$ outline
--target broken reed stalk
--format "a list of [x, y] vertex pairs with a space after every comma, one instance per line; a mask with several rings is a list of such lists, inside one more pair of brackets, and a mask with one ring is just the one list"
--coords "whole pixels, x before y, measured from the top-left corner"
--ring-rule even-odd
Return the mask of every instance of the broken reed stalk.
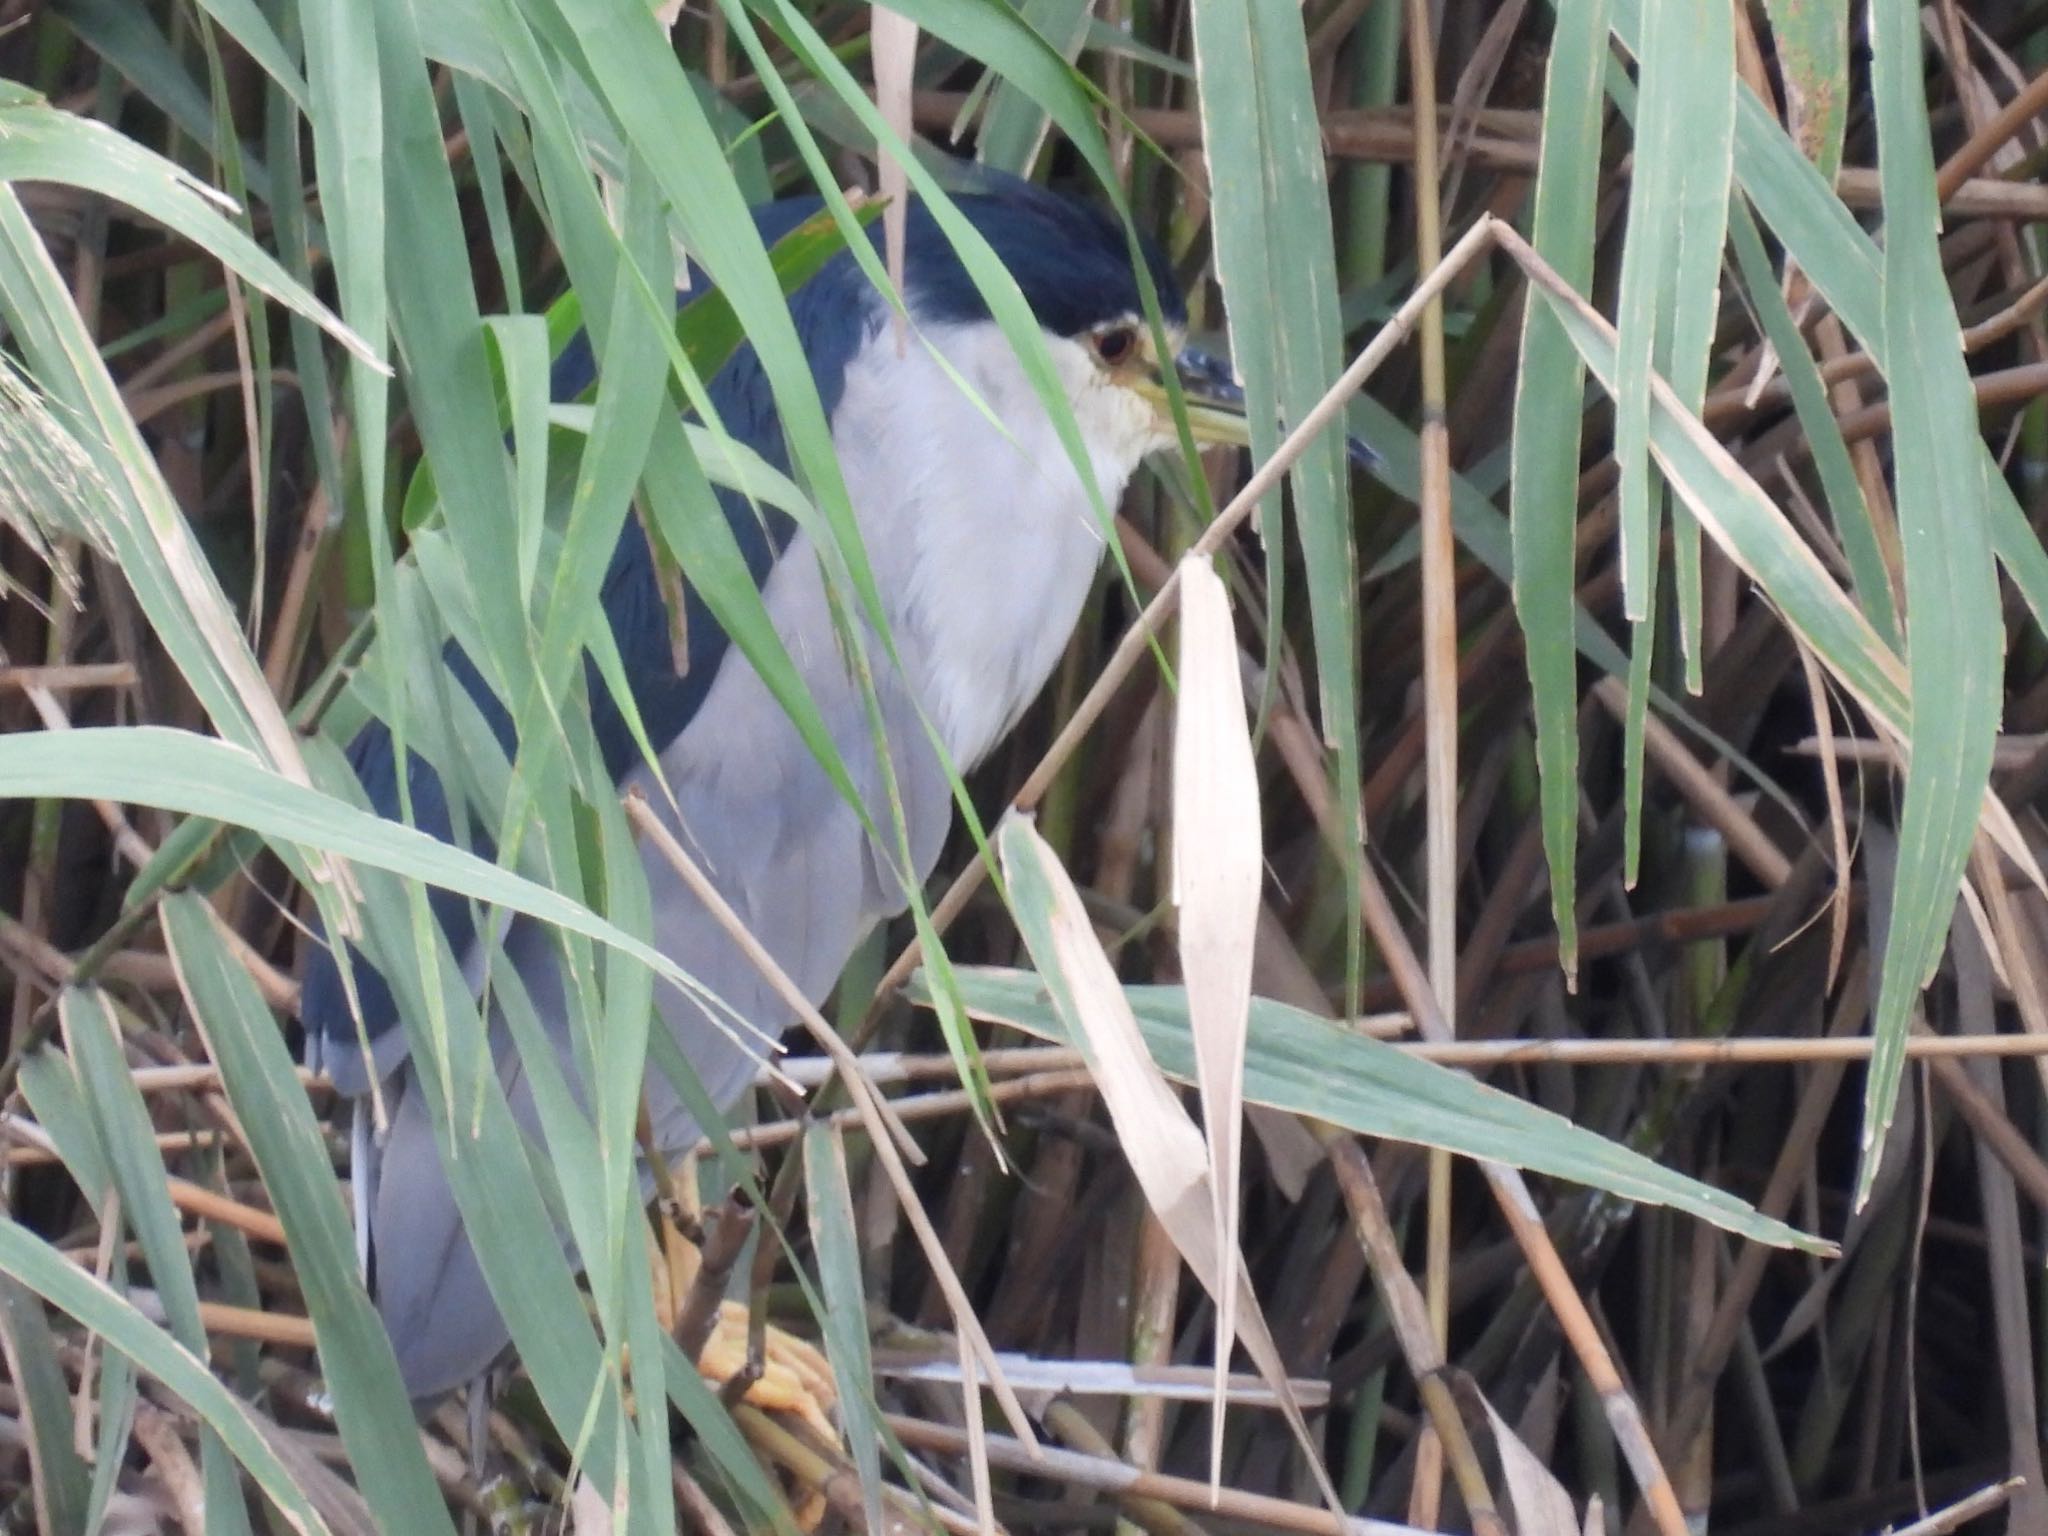
[[1425, 1448], [1434, 1440], [1439, 1472], [1447, 1462], [1477, 1536], [1503, 1536], [1507, 1528], [1493, 1504], [1477, 1455], [1449, 1383], [1448, 1364], [1434, 1306], [1407, 1273], [1368, 1159], [1355, 1136], [1321, 1127], [1317, 1136], [1324, 1146], [1351, 1219], [1352, 1230], [1365, 1253], [1391, 1327], [1406, 1359], [1427, 1415], [1417, 1447], [1416, 1475], [1411, 1493], [1411, 1518], [1431, 1527], [1437, 1523], [1438, 1490], [1427, 1473]]
[[731, 1274], [757, 1221], [753, 1205], [736, 1192], [720, 1207], [698, 1245], [700, 1257], [686, 1294], [681, 1299], [671, 1334], [686, 1359], [698, 1360], [718, 1320], [720, 1307]]
[[1996, 1511], [2023, 1487], [2023, 1479], [2013, 1477], [1979, 1490], [1906, 1526], [1892, 1528], [1889, 1536], [1948, 1536], [1969, 1522]]
[[[782, 1119], [731, 1131], [730, 1143], [739, 1150], [756, 1150], [787, 1145], [799, 1139], [809, 1125], [828, 1125], [840, 1131], [869, 1129], [867, 1115], [856, 1106], [820, 1116]], [[995, 1083], [986, 1097], [999, 1104], [1070, 1093], [1090, 1088], [1093, 1080], [1085, 1068], [1076, 1067], [1021, 1075]], [[970, 1090], [958, 1089], [916, 1095], [889, 1101], [892, 1115], [903, 1122], [935, 1119], [972, 1110], [974, 1097]], [[716, 1149], [709, 1138], [704, 1138], [691, 1150], [693, 1155], [707, 1155]]]

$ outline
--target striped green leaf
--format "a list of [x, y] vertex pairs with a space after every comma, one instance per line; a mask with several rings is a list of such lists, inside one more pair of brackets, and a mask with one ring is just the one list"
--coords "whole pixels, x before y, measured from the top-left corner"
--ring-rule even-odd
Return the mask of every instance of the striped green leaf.
[[[1216, 269], [1230, 316], [1233, 364], [1245, 385], [1254, 460], [1271, 458], [1286, 427], [1306, 416], [1343, 369], [1334, 241], [1320, 124], [1315, 115], [1304, 19], [1298, 8], [1252, 0], [1211, 0], [1191, 12], [1205, 156], [1209, 168]], [[1308, 585], [1322, 732], [1333, 748], [1338, 825], [1363, 835], [1357, 700], [1356, 564], [1342, 440], [1327, 433], [1303, 450], [1289, 477]], [[1357, 886], [1358, 840], [1347, 834], [1341, 856], [1347, 892], [1347, 987], [1356, 987], [1360, 964]], [[1269, 538], [1269, 602], [1279, 608], [1281, 556], [1279, 542]], [[1267, 530], [1281, 527], [1277, 495], [1263, 512]]]
[[[1245, 1099], [1370, 1136], [1409, 1142], [1554, 1176], [1684, 1212], [1758, 1241], [1823, 1253], [1830, 1246], [1757, 1212], [1732, 1196], [1664, 1168], [1617, 1143], [1572, 1125], [1568, 1120], [1327, 1019], [1267, 999], [1253, 998], [1244, 1077]], [[1043, 979], [1034, 972], [964, 965], [957, 970], [963, 997], [978, 1016], [1015, 1026], [1043, 1039], [1074, 1045]], [[1171, 986], [1128, 986], [1124, 989], [1152, 1057], [1169, 1077], [1191, 1085], [1195, 1079], [1195, 1057], [1185, 989]]]
[[357, 1485], [386, 1528], [452, 1530], [424, 1456], [388, 1338], [357, 1273], [353, 1236], [326, 1144], [274, 1022], [246, 972], [224, 945], [215, 914], [200, 898], [185, 893], [167, 898], [162, 907], [164, 927], [185, 996], [242, 1127], [285, 1235], [319, 1344], [321, 1367], [343, 1442], [356, 1466], [379, 1469]]
[[[1513, 534], [1513, 591], [1525, 637], [1540, 774], [1541, 819], [1561, 965], [1569, 978], [1577, 973], [1576, 877], [1579, 807], [1578, 683], [1575, 638], [1577, 491], [1583, 424], [1583, 366], [1559, 319], [1540, 303], [1525, 306], [1515, 394], [1510, 505]], [[1590, 0], [1561, 12], [1549, 56], [1542, 135], [1531, 238], [1539, 253], [1580, 291], [1590, 288], [1602, 118], [1601, 75], [1607, 52], [1606, 0]]]

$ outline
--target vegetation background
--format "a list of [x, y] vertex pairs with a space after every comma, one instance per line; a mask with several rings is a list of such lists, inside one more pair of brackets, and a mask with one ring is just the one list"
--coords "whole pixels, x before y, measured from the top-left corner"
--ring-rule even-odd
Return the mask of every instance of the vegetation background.
[[[2039, 864], [2048, 781], [2048, 335], [2043, 332], [2048, 8], [2028, 0], [1574, 0], [898, 0], [708, 0], [0, 0], [0, 958], [7, 1221], [0, 1222], [0, 1494], [12, 1529], [697, 1529], [1329, 1529], [1328, 1499], [1358, 1518], [1477, 1530], [2045, 1530], [2048, 907]], [[652, 967], [634, 954], [633, 828], [592, 774], [581, 667], [594, 576], [633, 504], [739, 634], [760, 611], [745, 583], [720, 587], [713, 479], [738, 477], [838, 534], [847, 508], [779, 291], [855, 226], [843, 201], [808, 250], [763, 252], [742, 207], [812, 185], [871, 191], [907, 136], [934, 175], [963, 155], [1104, 199], [1170, 252], [1202, 339], [1231, 354], [1253, 401], [1254, 452], [1161, 466], [1125, 498], [1113, 562], [1045, 700], [968, 789], [1010, 876], [996, 895], [965, 829], [912, 922], [864, 949], [827, 1010], [864, 1058], [799, 1107], [765, 1092], [750, 1130], [643, 1217], [630, 1157]], [[414, 1042], [473, 1111], [464, 1193], [527, 1365], [482, 1430], [450, 1407], [416, 1429], [356, 1270], [344, 1199], [346, 1110], [292, 1070], [296, 959], [313, 902], [444, 1005]], [[474, 1082], [478, 1021], [425, 922], [421, 879], [561, 924], [600, 1110], [523, 1149]], [[499, 868], [365, 821], [337, 747], [375, 710], [437, 761], [476, 760]], [[1239, 1242], [1313, 1457], [1251, 1376], [1234, 1378], [1210, 1495], [1213, 1228], [1147, 1200], [1159, 1171], [1241, 1187]], [[818, 1346], [836, 1426], [706, 1387], [684, 1233], [707, 1236], [711, 1276]], [[1144, 1065], [1106, 1070], [1100, 1030], [1134, 1005], [1161, 1066], [1185, 1082], [1233, 963], [1252, 972], [1241, 1176], [1231, 1095], [1205, 1084], [1206, 1141]], [[742, 334], [777, 380], [796, 473], [772, 485], [681, 411]], [[453, 633], [551, 733], [508, 766], [422, 658]], [[581, 319], [649, 337], [585, 416], [546, 416], [545, 364]], [[1236, 798], [1183, 804], [1173, 768], [1191, 717], [1241, 743], [1240, 658], [1256, 727]], [[1249, 848], [1257, 918], [1212, 952], [1181, 952], [1200, 880]], [[1296, 431], [1361, 352], [1340, 410], [1384, 464], [1347, 480], [1340, 432]], [[663, 338], [679, 246], [721, 283]], [[1360, 1040], [1377, 1021], [1504, 1092]], [[548, 1225], [554, 1209], [605, 1284], [581, 1299]], [[1242, 485], [1280, 452], [1290, 472], [1248, 527]], [[909, 1169], [879, 1122], [885, 1093], [928, 1157]], [[1205, 529], [1229, 602], [1181, 560]], [[641, 430], [620, 403], [660, 390], [678, 409]]]

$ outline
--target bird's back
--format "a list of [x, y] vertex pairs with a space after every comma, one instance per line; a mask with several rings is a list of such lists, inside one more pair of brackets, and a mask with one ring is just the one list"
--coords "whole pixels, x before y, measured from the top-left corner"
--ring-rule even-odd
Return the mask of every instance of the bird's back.
[[[659, 755], [693, 720], [726, 657], [730, 639], [711, 611], [683, 581], [684, 667], [677, 669], [668, 606], [639, 520], [628, 517], [603, 582], [603, 602], [648, 742]], [[325, 1072], [344, 1094], [359, 1095], [403, 1061], [407, 1048], [393, 992], [379, 971], [358, 950], [351, 953], [364, 1036], [358, 1037], [335, 954], [325, 944], [313, 946], [303, 968], [301, 1006], [308, 1065]], [[825, 411], [834, 409], [847, 364], [875, 322], [876, 304], [856, 266], [843, 254], [832, 259], [792, 298], [792, 309]], [[708, 392], [724, 430], [771, 466], [787, 473], [788, 456], [768, 379], [751, 346], [743, 344], [712, 379]], [[788, 514], [727, 489], [717, 492], [725, 524], [756, 586], [762, 584], [793, 531]], [[492, 857], [490, 839], [451, 803], [441, 774], [416, 751], [408, 751], [408, 789], [416, 827], [444, 841], [457, 841], [461, 825], [476, 851]], [[375, 814], [401, 819], [398, 769], [389, 725], [373, 719], [353, 739], [346, 755]], [[585, 667], [592, 727], [613, 783], [621, 782], [639, 760], [639, 748], [625, 716], [591, 662]], [[451, 640], [443, 659], [511, 759], [517, 747], [511, 716], [470, 659]], [[574, 402], [596, 381], [598, 364], [588, 333], [578, 332], [552, 367], [549, 392], [556, 403]], [[458, 958], [468, 953], [475, 936], [468, 903], [450, 892], [435, 890], [429, 904]], [[793, 197], [755, 211], [763, 241], [773, 244], [819, 210], [818, 199]], [[701, 272], [693, 271], [691, 287], [677, 293], [681, 305], [709, 287]], [[371, 1065], [366, 1067], [360, 1041], [371, 1044]]]

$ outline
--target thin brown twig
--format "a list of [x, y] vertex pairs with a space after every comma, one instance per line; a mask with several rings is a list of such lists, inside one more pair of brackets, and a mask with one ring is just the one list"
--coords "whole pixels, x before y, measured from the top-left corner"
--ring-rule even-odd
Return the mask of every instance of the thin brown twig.
[[145, 1401], [136, 1405], [133, 1423], [133, 1434], [149, 1460], [151, 1470], [176, 1514], [179, 1525], [194, 1536], [201, 1536], [207, 1527], [204, 1479], [184, 1442], [175, 1418]]
[[234, 317], [225, 306], [220, 312], [168, 346], [126, 376], [120, 383], [126, 397], [152, 389], [189, 361], [228, 335], [234, 324]]
[[[2048, 276], [2031, 284], [2016, 300], [1963, 331], [1962, 350], [1967, 354], [1995, 344], [2028, 324], [2048, 302]], [[1759, 402], [1778, 403], [1790, 399], [1790, 385], [1779, 374], [1758, 392], [1750, 385], [1737, 383], [1708, 396], [1699, 415], [1711, 427], [1752, 413]], [[1877, 358], [1866, 350], [1847, 351], [1819, 360], [1818, 369], [1823, 384], [1832, 388], [1840, 384], [1880, 374]], [[1838, 409], [1837, 416], [1848, 414]]]
[[[1399, 165], [1414, 165], [1417, 153], [1414, 131], [1406, 109], [1365, 107], [1331, 110], [1320, 119], [1323, 147], [1332, 159]], [[1535, 173], [1538, 151], [1538, 113], [1493, 108], [1476, 114], [1475, 132], [1459, 144], [1471, 168], [1527, 175]], [[1942, 192], [1942, 212], [1957, 217], [1999, 218], [2027, 222], [2048, 221], [2048, 188], [1972, 174]], [[1140, 108], [1131, 114], [1132, 125], [1165, 149], [1193, 149], [1203, 142], [1198, 112], [1188, 108]], [[1869, 167], [1845, 167], [1838, 172], [1835, 189], [1843, 204], [1858, 211], [1882, 211], [1880, 172]], [[949, 125], [963, 99], [957, 92], [919, 92], [914, 101], [916, 121], [925, 127]], [[1624, 157], [1616, 169], [1624, 178], [1633, 174], [1633, 156]]]
[[[110, 834], [114, 847], [137, 869], [144, 868], [155, 852], [129, 822], [124, 810], [117, 803], [103, 799], [92, 799], [90, 803]], [[69, 732], [73, 727], [68, 714], [51, 691], [30, 683], [21, 690], [36, 711], [46, 732]]]
[[253, 1238], [278, 1246], [284, 1246], [286, 1241], [283, 1225], [274, 1214], [246, 1204], [204, 1186], [176, 1176], [167, 1176], [166, 1185], [173, 1205], [186, 1214], [232, 1227]]
[[[986, 1441], [991, 1465], [1100, 1490], [1122, 1497], [1154, 1498], [1174, 1506], [1310, 1536], [1330, 1536], [1334, 1518], [1327, 1509], [1226, 1487], [1213, 1492], [1208, 1482], [1135, 1469], [1123, 1462], [1058, 1448], [1039, 1447], [1035, 1455], [1016, 1440], [991, 1434]], [[907, 1446], [956, 1456], [966, 1454], [966, 1435], [954, 1427], [897, 1414], [883, 1415], [891, 1431]], [[1342, 1536], [1430, 1536], [1409, 1525], [1350, 1516], [1341, 1523]]]
[[1938, 169], [1936, 181], [1937, 197], [1946, 201], [1978, 171], [2031, 120], [2048, 108], [2048, 70], [2044, 70], [1995, 116], [1970, 135]]
[[[2026, 403], [2048, 392], [2048, 363], [2027, 363], [2004, 369], [1971, 375], [1971, 385], [1979, 411]], [[1886, 399], [1837, 417], [1845, 440], [1852, 444], [1882, 435], [1892, 428], [1892, 411], [1890, 401]]]
[[[1868, 1061], [1875, 1047], [1871, 1037], [1836, 1039], [1791, 1036], [1715, 1038], [1519, 1039], [1384, 1042], [1389, 1049], [1437, 1064], [1475, 1070], [1537, 1064], [1575, 1067], [1793, 1065]], [[1916, 1060], [2025, 1059], [2048, 1056], [2048, 1037], [2031, 1034], [1968, 1036], [1926, 1034], [1910, 1036], [1903, 1046], [1907, 1058]], [[985, 1022], [1015, 1026], [1017, 1021], [999, 1011], [970, 1011], [971, 1015]], [[1047, 1072], [1040, 1093], [1057, 1092], [1066, 1082], [1064, 1073]], [[893, 1101], [907, 1115], [926, 1098], [939, 1099], [948, 1095], [932, 1094]], [[1065, 1058], [1065, 1049], [1047, 1048], [1047, 1056]]]
[[[155, 417], [191, 401], [231, 389], [241, 390], [245, 375], [238, 369], [217, 371], [194, 376], [139, 394], [124, 394], [124, 402], [138, 425], [146, 424]], [[273, 370], [272, 377], [276, 383], [296, 387], [298, 375], [288, 370]]]
[[[0, 1158], [0, 1165], [10, 1168], [59, 1165], [62, 1161], [54, 1146], [39, 1144], [11, 1146]], [[160, 1152], [182, 1152], [219, 1143], [221, 1137], [215, 1131], [172, 1131], [155, 1133], [154, 1141]], [[7, 1116], [11, 1122], [19, 1117]]]
[[[1649, 755], [1702, 820], [1722, 836], [1731, 851], [1763, 884], [1775, 888], [1789, 879], [1792, 863], [1708, 767], [1700, 763], [1669, 726], [1651, 714], [1645, 720], [1645, 746]], [[1625, 719], [1628, 706], [1627, 687], [1618, 678], [1606, 677], [1595, 684], [1594, 693], [1617, 721]]]
[[[1447, 1036], [1456, 1036], [1457, 985], [1458, 629], [1443, 310], [1440, 294], [1426, 303], [1418, 324], [1421, 380], [1420, 466], [1422, 714], [1424, 724], [1426, 949], [1429, 985]], [[1413, 186], [1417, 269], [1430, 272], [1442, 261], [1442, 221], [1433, 16], [1428, 0], [1407, 0], [1405, 25], [1415, 154]], [[1409, 1504], [1411, 1519], [1424, 1526], [1436, 1526], [1445, 1458], [1481, 1529], [1499, 1522], [1469, 1439], [1442, 1380], [1422, 1382], [1431, 1417], [1419, 1445]], [[1451, 1161], [1444, 1149], [1432, 1148], [1427, 1162], [1425, 1286], [1429, 1341], [1441, 1367], [1449, 1330], [1452, 1208]], [[1353, 1195], [1356, 1176], [1345, 1185], [1357, 1228], [1366, 1221]], [[1391, 1281], [1377, 1260], [1372, 1267], [1386, 1297]]]
[[55, 693], [109, 689], [134, 688], [139, 682], [137, 670], [131, 662], [37, 665], [0, 665], [0, 691], [42, 689]]
[[[144, 1094], [217, 1089], [223, 1085], [219, 1068], [210, 1062], [191, 1062], [175, 1065], [137, 1067], [131, 1069], [130, 1075], [138, 1090]], [[325, 1078], [300, 1065], [292, 1070], [300, 1084], [310, 1090], [324, 1090], [330, 1086]]]
[[[1992, 1104], [1970, 1079], [1963, 1062], [1949, 1054], [1931, 1056], [1929, 1064], [1934, 1080], [1990, 1152], [2004, 1164], [2016, 1182], [2041, 1211], [2048, 1214], [2048, 1163], [1997, 1105]], [[1915, 1037], [1925, 1034], [1925, 1025], [1916, 1025]]]
[[[1047, 1406], [1043, 1416], [1046, 1428], [1072, 1449], [1103, 1459], [1115, 1459], [1114, 1448], [1074, 1404], [1056, 1396]], [[1152, 1536], [1201, 1536], [1201, 1529], [1172, 1505], [1163, 1500], [1127, 1495], [1121, 1502], [1125, 1515]]]
[[1990, 1513], [2003, 1506], [2023, 1484], [2023, 1479], [2014, 1477], [1989, 1486], [1905, 1526], [1888, 1527], [1886, 1536], [1948, 1536], [1970, 1521]]
[[698, 1536], [738, 1536], [718, 1507], [678, 1458], [671, 1461], [671, 1476], [679, 1510], [686, 1519], [693, 1522]]
[[[1413, 1377], [1427, 1414], [1410, 1501], [1411, 1519], [1433, 1528], [1437, 1522], [1440, 1491], [1435, 1484], [1442, 1463], [1448, 1462], [1478, 1536], [1493, 1536], [1506, 1530], [1480, 1470], [1476, 1452], [1452, 1392], [1436, 1308], [1407, 1273], [1369, 1161], [1355, 1136], [1328, 1130], [1321, 1137], [1351, 1218], [1352, 1231], [1365, 1252], [1385, 1312]], [[1431, 1435], [1436, 1440], [1438, 1465], [1426, 1467], [1423, 1449]], [[1441, 1312], [1448, 1315], [1447, 1290]]]
[[[1736, 1256], [1713, 1313], [1690, 1355], [1690, 1363], [1664, 1427], [1663, 1442], [1672, 1453], [1690, 1442], [1706, 1421], [1717, 1385], [1746, 1319], [1749, 1303], [1763, 1279], [1770, 1252], [1761, 1244], [1750, 1243]], [[1832, 1107], [1845, 1071], [1838, 1056], [1808, 1078], [1776, 1162], [1755, 1207], [1764, 1215], [1783, 1218], [1808, 1171], [1811, 1150]], [[1860, 1022], [1868, 1003], [1866, 966], [1858, 964], [1851, 968], [1834, 1008], [1827, 1037], [1807, 1042], [1812, 1046], [1871, 1047], [1875, 1041], [1848, 1035]]]
[[[202, 1300], [198, 1304], [200, 1323], [208, 1334], [225, 1338], [240, 1338], [283, 1347], [312, 1350], [317, 1348], [316, 1334], [310, 1318], [291, 1314]], [[82, 1268], [92, 1267], [80, 1262]]]
[[[332, 507], [325, 481], [316, 484], [301, 515], [285, 587], [271, 625], [270, 640], [264, 656], [264, 675], [280, 698], [289, 696], [310, 627], [311, 595], [332, 520]], [[339, 462], [348, 449], [349, 435], [345, 420], [332, 427], [334, 454]]]
[[[842, 1131], [870, 1128], [860, 1108], [846, 1108], [825, 1115], [771, 1121], [756, 1126], [736, 1128], [731, 1133], [731, 1142], [739, 1150], [756, 1150], [788, 1145], [800, 1139], [808, 1126], [826, 1125]], [[1093, 1081], [1085, 1068], [1075, 1067], [1015, 1076], [993, 1084], [987, 1096], [999, 1104], [1080, 1091], [1089, 1087]], [[975, 1096], [969, 1089], [956, 1089], [921, 1094], [888, 1101], [892, 1114], [904, 1122], [931, 1120], [972, 1110]], [[707, 1137], [691, 1149], [691, 1155], [703, 1156], [715, 1149]], [[948, 1070], [958, 1071], [949, 1061]]]
[[200, 1321], [209, 1334], [250, 1339], [260, 1343], [311, 1350], [318, 1347], [312, 1320], [305, 1317], [202, 1300], [199, 1304]]
[[[735, 1404], [732, 1416], [757, 1452], [790, 1475], [802, 1487], [811, 1491], [819, 1514], [827, 1507], [840, 1516], [852, 1530], [870, 1536], [914, 1536], [919, 1523], [898, 1507], [899, 1492], [891, 1487], [883, 1490], [884, 1531], [867, 1532], [865, 1517], [865, 1502], [858, 1475], [836, 1450], [823, 1450], [789, 1425], [751, 1404]], [[919, 1507], [919, 1514], [928, 1513], [954, 1536], [974, 1536], [976, 1525], [941, 1507], [927, 1504]]]

